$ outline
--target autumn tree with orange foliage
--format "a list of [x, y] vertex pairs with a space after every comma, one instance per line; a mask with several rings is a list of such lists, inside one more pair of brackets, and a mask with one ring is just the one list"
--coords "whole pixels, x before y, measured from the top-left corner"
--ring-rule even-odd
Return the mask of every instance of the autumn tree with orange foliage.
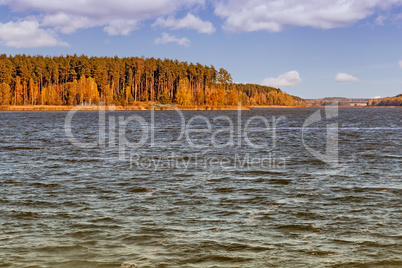
[[23, 87], [21, 83], [21, 79], [20, 76], [16, 76], [14, 90], [14, 105], [22, 105], [23, 103]]
[[193, 102], [193, 98], [190, 89], [190, 83], [188, 79], [186, 78], [182, 79], [180, 79], [179, 86], [177, 90], [175, 102], [180, 105], [191, 105]]
[[11, 92], [10, 92], [11, 90], [9, 85], [5, 83], [1, 83], [0, 86], [0, 105], [8, 105], [10, 104]]

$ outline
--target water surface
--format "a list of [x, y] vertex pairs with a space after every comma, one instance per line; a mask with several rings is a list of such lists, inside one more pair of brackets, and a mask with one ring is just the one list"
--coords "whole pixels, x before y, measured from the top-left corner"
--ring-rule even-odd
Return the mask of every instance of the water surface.
[[[122, 264], [134, 263], [142, 267], [402, 267], [402, 184], [401, 169], [402, 109], [340, 108], [338, 117], [312, 125], [304, 133], [304, 144], [317, 151], [325, 153], [327, 126], [337, 121], [339, 129], [339, 163], [325, 163], [317, 159], [306, 150], [302, 140], [302, 128], [304, 121], [318, 109], [312, 108], [299, 109], [258, 109], [242, 112], [240, 124], [237, 111], [183, 111], [186, 123], [194, 116], [204, 115], [211, 124], [211, 133], [230, 127], [228, 120], [215, 118], [223, 115], [232, 120], [236, 131], [239, 123], [243, 131], [247, 120], [254, 116], [266, 117], [270, 125], [267, 132], [246, 132], [253, 145], [265, 145], [261, 148], [247, 144], [244, 131], [233, 135], [233, 145], [224, 146], [231, 141], [228, 131], [214, 135], [205, 132], [191, 133], [189, 137], [197, 148], [188, 143], [185, 136], [177, 143], [180, 132], [180, 119], [176, 111], [156, 111], [153, 125], [150, 111], [107, 112], [105, 125], [105, 146], [82, 148], [73, 145], [66, 136], [64, 124], [67, 112], [0, 112], [0, 267], [118, 267]], [[124, 147], [124, 154], [119, 147], [119, 117], [124, 120], [133, 115], [144, 118], [146, 126], [155, 133], [154, 143], [149, 139], [139, 148]], [[72, 134], [80, 143], [97, 142], [99, 129], [99, 117], [97, 112], [78, 112], [72, 120]], [[123, 137], [132, 143], [138, 142], [143, 132], [138, 122], [131, 122], [125, 128]], [[199, 118], [190, 123], [190, 128], [207, 129], [207, 123]], [[264, 127], [262, 120], [252, 120], [249, 129]], [[275, 138], [272, 131], [273, 115], [278, 121]], [[115, 119], [115, 131], [110, 127], [111, 117]], [[115, 146], [110, 141], [114, 132]]]

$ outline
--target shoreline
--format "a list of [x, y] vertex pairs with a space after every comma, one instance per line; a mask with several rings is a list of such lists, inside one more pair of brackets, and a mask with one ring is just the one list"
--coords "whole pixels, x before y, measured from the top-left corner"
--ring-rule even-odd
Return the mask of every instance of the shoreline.
[[277, 109], [278, 107], [278, 109], [287, 108], [305, 108], [308, 106], [288, 106], [272, 105], [262, 105], [260, 106], [248, 106], [252, 109], [264, 109], [273, 108]]
[[[149, 111], [152, 109], [151, 106], [153, 104], [139, 104], [141, 105], [129, 106], [102, 106], [94, 105], [90, 106], [86, 106], [56, 105], [16, 105], [0, 106], [0, 111], [69, 111], [74, 108], [81, 111], [97, 111], [101, 110], [112, 111]], [[191, 106], [182, 106], [176, 105], [172, 107], [154, 104], [153, 110], [174, 110], [174, 107], [181, 110], [237, 110], [239, 106]], [[250, 106], [242, 106], [241, 109], [244, 110], [251, 110]]]
[[[155, 104], [146, 103], [132, 106], [100, 106], [96, 105], [90, 106], [82, 106], [60, 105], [14, 105], [0, 106], [0, 111], [69, 111], [74, 108], [79, 107], [79, 110], [84, 111], [96, 111], [100, 110], [113, 111], [144, 111], [151, 110], [151, 105], [156, 105], [152, 108], [155, 110], [174, 110], [174, 106], [178, 109], [183, 110], [196, 111], [219, 110], [237, 110], [238, 106], [225, 105], [219, 106], [209, 106], [207, 105], [203, 106], [191, 105], [185, 106], [175, 105], [172, 107]], [[241, 106], [241, 110], [251, 110], [255, 108], [302, 108], [305, 106]]]
[[[144, 111], [151, 110], [151, 104], [141, 104], [134, 106], [81, 106], [59, 105], [16, 105], [0, 106], [0, 111], [69, 111], [78, 106], [80, 111], [96, 111], [100, 110], [113, 111]], [[197, 106], [193, 105], [187, 106], [179, 106], [175, 106], [180, 110], [196, 111], [219, 110], [237, 110], [239, 106], [231, 106], [227, 105], [219, 106]], [[324, 106], [283, 106], [273, 105], [271, 106], [264, 105], [260, 106], [241, 106], [241, 110], [264, 109], [273, 109], [296, 108], [315, 108], [326, 107]], [[338, 106], [341, 108], [402, 108], [402, 106], [366, 106], [362, 107], [350, 106]], [[159, 106], [155, 103], [154, 110], [175, 110], [171, 107]]]

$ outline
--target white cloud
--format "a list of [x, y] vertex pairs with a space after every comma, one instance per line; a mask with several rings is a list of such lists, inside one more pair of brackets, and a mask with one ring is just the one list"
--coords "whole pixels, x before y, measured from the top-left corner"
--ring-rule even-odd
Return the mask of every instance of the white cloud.
[[106, 25], [103, 30], [110, 35], [129, 35], [131, 31], [136, 30], [139, 28], [137, 20], [123, 19], [103, 20], [91, 19], [84, 16], [80, 16], [70, 15], [63, 12], [58, 13], [53, 15], [47, 15], [42, 18], [41, 26], [48, 26], [52, 27], [56, 30], [64, 34], [68, 34], [73, 33], [78, 29], [82, 28], [86, 28]]
[[319, 1], [315, 0], [290, 0], [286, 1], [280, 0], [251, 0], [247, 1], [239, 0], [226, 0], [215, 3], [215, 14], [225, 19], [224, 29], [231, 31], [246, 32], [250, 31], [265, 30], [272, 32], [279, 32], [291, 27], [310, 27], [324, 29], [328, 29], [342, 27], [353, 24], [358, 21], [369, 17], [379, 10], [389, 10], [397, 6], [402, 6], [402, 0], [369, 0], [341, 1], [323, 0]]
[[360, 81], [360, 79], [354, 76], [344, 73], [338, 73], [335, 78], [336, 81], [341, 83], [356, 82]]
[[173, 17], [170, 16], [165, 19], [163, 18], [158, 18], [154, 24], [151, 26], [157, 26], [174, 29], [174, 30], [183, 29], [192, 29], [196, 30], [201, 33], [205, 33], [210, 34], [212, 33], [216, 30], [212, 23], [208, 21], [203, 21], [199, 18], [188, 12], [187, 16], [181, 19], [177, 20]]
[[400, 60], [399, 62], [399, 66], [402, 70], [402, 60]]
[[[144, 20], [156, 20], [153, 26], [159, 26], [173, 30], [184, 29], [192, 29], [202, 33], [210, 34], [216, 31], [214, 25], [209, 21], [204, 21], [194, 13], [199, 7], [205, 7], [208, 3], [212, 3], [216, 15], [224, 20], [224, 29], [234, 31], [249, 31], [266, 30], [272, 32], [279, 32], [291, 27], [310, 27], [324, 29], [343, 27], [374, 15], [373, 19], [379, 24], [391, 19], [389, 10], [402, 6], [402, 0], [334, 0], [251, 0], [247, 1], [239, 0], [217, 0], [213, 1], [199, 0], [71, 0], [64, 1], [46, 0], [0, 0], [0, 6], [7, 6], [10, 10], [36, 16], [35, 21], [39, 22], [38, 31], [53, 37], [53, 43], [60, 43], [53, 32], [59, 32], [65, 34], [73, 33], [79, 29], [95, 27], [101, 27], [110, 35], [127, 35], [138, 28]], [[174, 15], [178, 12], [189, 12], [185, 17], [177, 19]], [[402, 15], [398, 15], [395, 19], [402, 17]], [[46, 38], [47, 42], [52, 39]], [[12, 24], [17, 22], [8, 22]]]
[[78, 29], [91, 27], [99, 25], [99, 23], [93, 22], [87, 17], [70, 15], [63, 12], [58, 12], [60, 13], [45, 15], [41, 20], [41, 26], [48, 26], [52, 27], [56, 30], [61, 32], [64, 34], [69, 34], [73, 33]]
[[4, 23], [0, 23], [0, 39], [4, 45], [11, 47], [20, 48], [34, 48], [41, 47], [64, 46], [68, 46], [68, 44], [64, 42], [58, 40], [57, 36], [52, 30], [40, 28], [38, 22], [34, 20], [23, 20], [21, 21]]
[[155, 40], [155, 44], [162, 44], [171, 43], [173, 42], [183, 46], [189, 46], [190, 42], [190, 40], [184, 37], [182, 38], [178, 38], [174, 36], [172, 36], [164, 32], [163, 34], [162, 32], [162, 37], [158, 38]]
[[299, 73], [296, 71], [291, 71], [284, 74], [282, 74], [275, 78], [268, 78], [263, 80], [262, 83], [264, 85], [274, 87], [291, 87], [296, 85], [302, 82], [302, 80], [300, 77]]
[[[69, 0], [65, 1], [43, 0], [0, 0], [0, 5], [6, 5], [14, 11], [28, 13], [30, 12], [39, 13], [42, 20], [43, 26], [47, 26], [52, 27], [56, 30], [66, 34], [75, 32], [78, 29], [99, 26], [104, 26], [104, 31], [111, 35], [127, 35], [132, 31], [138, 29], [138, 22], [149, 19], [154, 19], [163, 16], [170, 15], [180, 9], [205, 5], [205, 0], [115, 0], [111, 1], [105, 0]], [[197, 23], [191, 21], [189, 16], [186, 23]]]
[[135, 30], [139, 28], [138, 23], [136, 20], [114, 20], [109, 23], [109, 25], [104, 28], [104, 31], [108, 33], [110, 35], [129, 35], [131, 31]]
[[204, 5], [205, 0], [121, 0], [115, 0], [111, 1], [107, 0], [71, 0], [65, 1], [43, 0], [3, 0], [2, 3], [17, 11], [24, 11], [22, 12], [34, 11], [49, 14], [54, 14], [59, 12], [63, 12], [70, 14], [85, 16], [93, 18], [102, 19], [106, 18], [135, 19], [140, 20], [170, 14], [182, 7], [190, 7], [196, 5]]
[[376, 24], [382, 26], [384, 25], [384, 21], [386, 20], [386, 17], [382, 15], [381, 15], [377, 17], [375, 21]]

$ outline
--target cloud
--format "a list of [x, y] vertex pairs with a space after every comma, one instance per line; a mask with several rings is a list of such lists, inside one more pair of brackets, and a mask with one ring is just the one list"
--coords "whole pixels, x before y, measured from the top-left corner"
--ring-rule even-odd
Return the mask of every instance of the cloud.
[[101, 24], [93, 21], [92, 21], [87, 17], [70, 15], [63, 12], [58, 12], [60, 13], [46, 15], [41, 18], [41, 26], [48, 26], [52, 27], [56, 30], [61, 32], [64, 34], [69, 34], [73, 33], [78, 29], [83, 28], [87, 28], [97, 26]]
[[358, 21], [369, 17], [379, 10], [390, 10], [395, 7], [402, 6], [402, 0], [370, 0], [340, 1], [324, 0], [320, 1], [314, 0], [291, 0], [287, 1], [279, 0], [252, 0], [248, 1], [236, 0], [226, 0], [215, 3], [215, 14], [224, 19], [225, 18], [224, 29], [231, 31], [242, 32], [246, 32], [262, 30], [266, 30], [270, 32], [279, 32], [292, 27], [310, 27], [322, 29], [328, 29], [342, 27], [353, 24]]
[[282, 74], [275, 78], [268, 78], [263, 80], [261, 84], [268, 86], [277, 87], [291, 87], [296, 85], [302, 82], [302, 80], [300, 77], [299, 73], [296, 71], [291, 71], [284, 74]]
[[182, 38], [178, 38], [174, 36], [172, 36], [164, 32], [163, 34], [162, 32], [162, 37], [158, 38], [155, 40], [155, 44], [164, 44], [171, 43], [173, 42], [183, 46], [189, 46], [190, 42], [190, 40], [184, 37]]
[[[43, 26], [53, 27], [57, 31], [59, 31], [65, 34], [72, 33], [81, 28], [87, 28], [99, 26], [103, 26], [105, 32], [111, 35], [127, 35], [132, 31], [138, 29], [138, 22], [163, 16], [169, 15], [181, 9], [205, 5], [205, 0], [159, 0], [155, 1], [145, 0], [116, 0], [112, 1], [104, 0], [71, 0], [65, 1], [43, 0], [0, 0], [0, 5], [6, 5], [13, 11], [17, 12], [32, 13], [39, 14], [38, 17], [42, 18]], [[191, 21], [191, 17], [187, 16], [187, 23], [197, 23], [197, 20]], [[200, 20], [200, 22], [207, 23]]]
[[57, 36], [52, 30], [40, 28], [39, 22], [32, 20], [22, 20], [16, 22], [0, 23], [0, 38], [3, 44], [10, 47], [21, 48], [53, 47], [54, 46], [68, 46], [68, 44], [64, 42], [58, 40]]
[[51, 27], [60, 32], [64, 34], [70, 34], [76, 32], [77, 29], [83, 28], [87, 28], [106, 25], [103, 30], [110, 35], [129, 35], [131, 31], [139, 29], [138, 22], [137, 20], [124, 19], [116, 19], [104, 21], [102, 20], [91, 20], [90, 18], [83, 16], [76, 16], [67, 14], [63, 12], [58, 13], [53, 15], [46, 15], [42, 18], [41, 23], [42, 26], [47, 26]]
[[375, 21], [376, 24], [382, 26], [384, 25], [384, 21], [386, 20], [386, 17], [382, 15], [381, 15], [377, 17]]
[[200, 33], [204, 33], [211, 34], [216, 30], [212, 23], [208, 21], [203, 21], [199, 18], [188, 12], [187, 16], [181, 19], [177, 20], [170, 16], [165, 19], [163, 18], [158, 18], [154, 24], [152, 25], [153, 27], [157, 26], [174, 29], [174, 30], [183, 29], [192, 29], [196, 30]]
[[402, 60], [400, 60], [399, 62], [399, 66], [402, 70]]
[[338, 73], [335, 78], [336, 81], [342, 83], [356, 82], [360, 81], [360, 79], [354, 76], [344, 73]]
[[99, 19], [111, 18], [130, 19], [134, 18], [140, 20], [169, 14], [183, 7], [190, 7], [196, 5], [204, 5], [206, 0], [159, 0], [155, 1], [147, 0], [116, 0], [112, 1], [106, 0], [74, 0], [64, 1], [42, 0], [3, 0], [0, 4], [9, 6], [12, 10], [22, 12], [39, 12], [47, 14], [53, 14], [63, 12], [70, 14], [79, 15]]
[[[105, 32], [110, 35], [128, 35], [133, 31], [139, 29], [142, 21], [149, 20], [156, 20], [153, 26], [163, 27], [171, 30], [190, 29], [203, 33], [211, 34], [217, 31], [211, 21], [204, 21], [194, 13], [198, 8], [213, 5], [214, 13], [224, 20], [223, 28], [230, 31], [245, 32], [264, 30], [271, 32], [279, 32], [292, 27], [310, 27], [322, 29], [328, 29], [347, 26], [373, 15], [373, 19], [378, 25], [390, 20], [392, 16], [396, 19], [402, 17], [402, 13], [395, 17], [389, 11], [402, 6], [402, 0], [339, 0], [335, 1], [325, 0], [320, 1], [314, 0], [220, 0], [211, 1], [203, 0], [73, 0], [64, 1], [43, 0], [0, 0], [0, 6], [7, 6], [9, 10], [21, 14], [34, 15], [37, 23], [36, 31], [42, 35], [47, 37], [43, 42], [62, 44], [55, 33], [70, 34], [80, 29], [95, 27], [102, 27]], [[179, 12], [188, 12], [185, 17], [178, 18], [174, 16]], [[21, 23], [10, 21], [11, 25]], [[10, 44], [6, 39], [2, 39], [5, 43]]]
[[131, 31], [138, 29], [139, 29], [138, 22], [135, 20], [114, 20], [109, 23], [109, 25], [104, 28], [104, 31], [108, 33], [110, 35], [129, 35]]

